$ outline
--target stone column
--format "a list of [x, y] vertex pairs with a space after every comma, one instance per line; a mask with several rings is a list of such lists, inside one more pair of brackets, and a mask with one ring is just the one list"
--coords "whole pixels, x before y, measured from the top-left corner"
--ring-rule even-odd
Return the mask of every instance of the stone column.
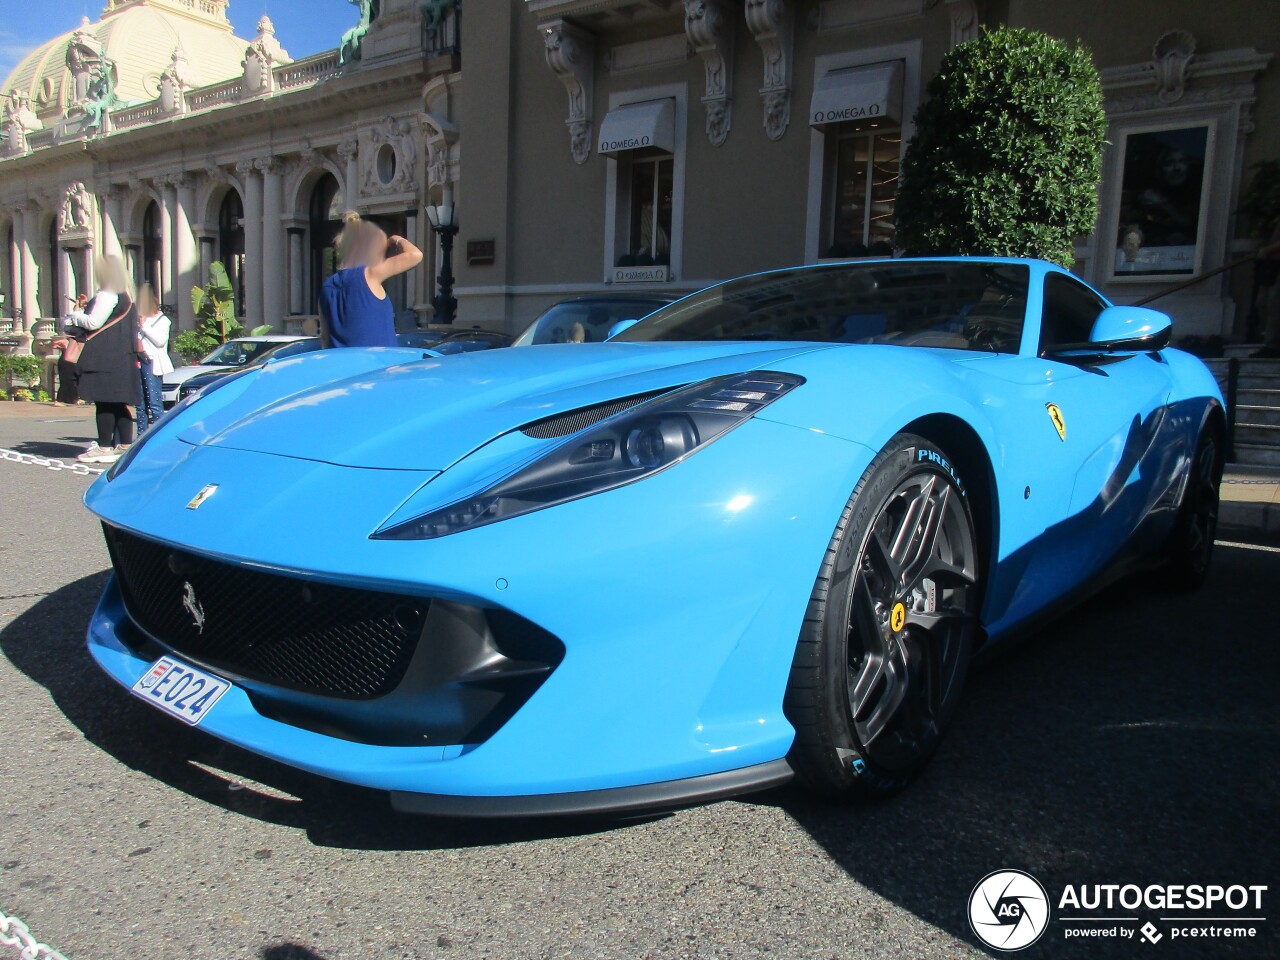
[[305, 288], [304, 284], [305, 268], [304, 243], [306, 228], [296, 223], [287, 226], [289, 253], [289, 313], [296, 316], [305, 313]]
[[195, 193], [193, 179], [190, 175], [182, 174], [172, 179], [176, 192], [176, 206], [173, 227], [175, 235], [175, 260], [177, 321], [179, 330], [195, 329], [195, 317], [191, 299], [191, 288], [203, 280], [197, 277], [198, 255], [191, 224], [191, 219], [195, 206]]
[[123, 250], [119, 235], [123, 217], [124, 189], [115, 185], [108, 185], [100, 195], [102, 222], [102, 235], [100, 239], [101, 248], [104, 254], [122, 256]]
[[160, 196], [158, 207], [160, 223], [160, 282], [162, 289], [156, 293], [162, 303], [173, 304], [174, 286], [174, 212], [176, 205], [175, 191], [168, 179], [156, 180], [156, 186]]
[[79, 263], [76, 272], [76, 280], [77, 288], [72, 293], [84, 293], [91, 297], [95, 290], [94, 280], [93, 253], [92, 247], [86, 246], [80, 249]]
[[23, 318], [21, 324], [15, 324], [15, 332], [26, 332], [31, 329], [39, 315], [38, 287], [39, 281], [39, 271], [36, 258], [39, 207], [31, 202], [21, 208], [23, 230], [20, 242], [20, 251]]
[[[74, 299], [77, 292], [77, 272], [73, 259], [72, 249], [63, 247], [56, 251], [55, 255], [61, 258], [58, 272], [60, 289], [55, 292], [55, 302], [51, 315], [55, 317], [61, 316], [70, 310], [72, 305], [67, 298]], [[88, 248], [79, 248], [83, 250]]]
[[9, 282], [5, 289], [5, 300], [4, 304], [5, 316], [18, 316], [18, 311], [22, 309], [22, 211], [13, 209], [13, 241], [5, 252], [8, 278]]
[[142, 277], [139, 270], [139, 262], [141, 258], [141, 246], [133, 236], [121, 235], [121, 242], [126, 269], [129, 275], [134, 278], [135, 284], [140, 284]]
[[283, 200], [283, 178], [281, 161], [273, 156], [256, 160], [256, 165], [263, 176], [263, 302], [261, 323], [270, 324], [277, 333], [284, 329], [287, 310], [286, 242], [282, 232]]
[[244, 191], [244, 217], [243, 226], [245, 237], [244, 287], [245, 295], [244, 309], [249, 327], [260, 324], [264, 305], [263, 222], [263, 184], [252, 160], [241, 160], [236, 166]]
[[195, 232], [199, 245], [198, 283], [203, 285], [208, 282], [210, 266], [216, 258], [216, 250], [217, 236], [205, 228], [197, 228]]
[[346, 172], [343, 187], [343, 198], [347, 210], [358, 210], [357, 201], [359, 194], [358, 171], [358, 143], [354, 138], [340, 143], [337, 148], [338, 155], [344, 162]]

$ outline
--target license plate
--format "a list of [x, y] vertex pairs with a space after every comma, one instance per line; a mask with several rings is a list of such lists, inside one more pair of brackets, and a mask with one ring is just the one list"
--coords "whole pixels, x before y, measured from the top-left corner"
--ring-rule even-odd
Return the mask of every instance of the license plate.
[[134, 694], [190, 725], [198, 724], [218, 700], [232, 686], [229, 682], [169, 657], [162, 657], [153, 664], [131, 688]]

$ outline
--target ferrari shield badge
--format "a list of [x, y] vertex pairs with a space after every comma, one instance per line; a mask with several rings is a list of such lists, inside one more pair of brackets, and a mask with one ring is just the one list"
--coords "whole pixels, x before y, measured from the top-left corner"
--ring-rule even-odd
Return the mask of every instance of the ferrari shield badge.
[[1046, 409], [1050, 419], [1059, 436], [1060, 440], [1065, 441], [1066, 431], [1065, 421], [1059, 408], [1055, 403], [1047, 403]]
[[187, 509], [196, 510], [210, 497], [215, 493], [218, 488], [218, 484], [208, 484], [201, 489], [187, 504]]

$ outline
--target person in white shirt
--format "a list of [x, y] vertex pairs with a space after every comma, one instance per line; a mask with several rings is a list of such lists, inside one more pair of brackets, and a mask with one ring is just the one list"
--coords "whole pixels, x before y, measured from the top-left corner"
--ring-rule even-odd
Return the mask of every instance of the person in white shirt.
[[162, 311], [150, 284], [145, 283], [139, 288], [137, 300], [139, 338], [145, 358], [140, 360], [140, 396], [136, 414], [137, 433], [141, 434], [158, 420], [163, 413], [162, 394], [162, 376], [175, 370], [168, 352], [171, 321]]

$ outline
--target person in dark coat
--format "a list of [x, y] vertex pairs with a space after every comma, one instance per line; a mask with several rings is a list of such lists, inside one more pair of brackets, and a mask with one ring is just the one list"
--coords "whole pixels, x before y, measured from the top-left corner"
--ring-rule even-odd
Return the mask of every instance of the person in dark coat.
[[77, 458], [80, 462], [106, 464], [117, 460], [133, 440], [134, 426], [130, 405], [136, 402], [138, 390], [138, 320], [129, 276], [122, 260], [117, 255], [95, 257], [95, 272], [98, 279], [98, 292], [69, 315], [67, 324], [84, 329], [84, 345], [79, 358], [78, 392], [81, 398], [96, 406], [97, 442]]

